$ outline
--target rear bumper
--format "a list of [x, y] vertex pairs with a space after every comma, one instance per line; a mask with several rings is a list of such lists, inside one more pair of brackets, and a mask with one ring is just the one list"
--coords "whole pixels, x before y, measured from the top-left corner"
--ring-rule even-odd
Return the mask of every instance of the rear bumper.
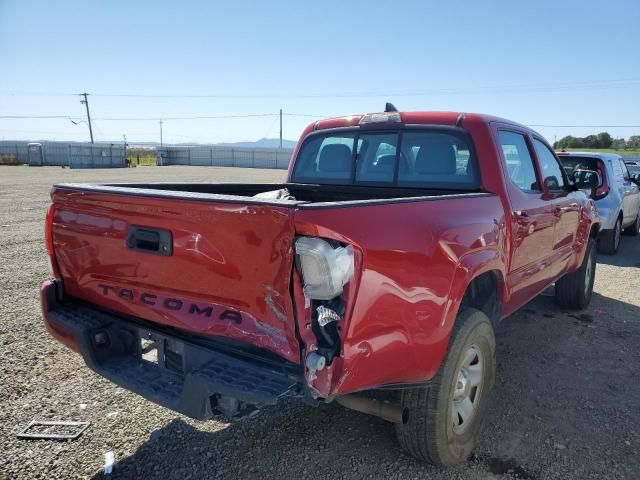
[[125, 318], [105, 312], [82, 303], [60, 301], [62, 289], [58, 282], [48, 281], [42, 285], [41, 292], [43, 315], [47, 329], [55, 338], [80, 354], [91, 369], [113, 382], [158, 404], [196, 419], [206, 419], [221, 413], [231, 417], [242, 416], [263, 405], [274, 404], [282, 397], [305, 397], [301, 378], [284, 369], [280, 370], [251, 359], [240, 358], [181, 338], [175, 334], [159, 331]]

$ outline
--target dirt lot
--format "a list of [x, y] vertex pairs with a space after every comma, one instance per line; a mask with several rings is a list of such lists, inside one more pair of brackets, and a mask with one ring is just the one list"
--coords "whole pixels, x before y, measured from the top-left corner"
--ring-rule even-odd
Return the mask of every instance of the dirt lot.
[[[589, 309], [581, 313], [564, 312], [547, 297], [540, 297], [501, 324], [497, 332], [498, 369], [493, 408], [476, 452], [467, 464], [448, 471], [415, 462], [398, 448], [391, 424], [332, 405], [314, 408], [292, 403], [264, 410], [258, 416], [233, 424], [193, 421], [156, 406], [107, 382], [87, 369], [80, 358], [48, 337], [40, 318], [38, 288], [48, 271], [42, 237], [43, 218], [51, 183], [63, 181], [278, 181], [284, 177], [283, 171], [188, 167], [142, 168], [127, 170], [72, 171], [55, 168], [0, 167], [0, 478], [101, 478], [104, 452], [114, 451], [117, 462], [115, 478], [400, 478], [527, 478], [532, 479], [639, 478], [640, 472], [640, 238], [624, 237], [618, 257], [599, 257], [594, 299]], [[18, 441], [15, 434], [32, 419], [87, 420], [92, 424], [80, 439], [72, 442]]]

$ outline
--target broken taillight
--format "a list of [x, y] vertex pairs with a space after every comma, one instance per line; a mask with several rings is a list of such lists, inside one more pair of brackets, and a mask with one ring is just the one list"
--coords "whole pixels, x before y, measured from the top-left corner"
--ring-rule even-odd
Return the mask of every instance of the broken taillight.
[[354, 255], [352, 246], [333, 246], [324, 239], [313, 237], [298, 237], [295, 242], [295, 249], [298, 256], [298, 266], [304, 282], [304, 292], [308, 298], [316, 300], [330, 300], [342, 294], [344, 285], [351, 279], [354, 273]]
[[55, 259], [53, 241], [53, 223], [55, 211], [55, 205], [51, 204], [48, 208], [46, 213], [45, 222], [45, 244], [47, 251], [49, 262], [50, 273], [54, 277], [59, 277], [59, 273]]

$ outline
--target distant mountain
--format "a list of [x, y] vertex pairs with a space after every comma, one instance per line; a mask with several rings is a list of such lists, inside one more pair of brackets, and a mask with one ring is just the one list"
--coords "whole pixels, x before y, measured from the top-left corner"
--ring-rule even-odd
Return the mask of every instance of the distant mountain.
[[[261, 148], [279, 148], [279, 139], [271, 138], [263, 138], [256, 141], [248, 141], [229, 143], [220, 143], [214, 144], [221, 146], [238, 147]], [[291, 149], [295, 147], [296, 141], [289, 140], [283, 139], [282, 143], [282, 147]]]

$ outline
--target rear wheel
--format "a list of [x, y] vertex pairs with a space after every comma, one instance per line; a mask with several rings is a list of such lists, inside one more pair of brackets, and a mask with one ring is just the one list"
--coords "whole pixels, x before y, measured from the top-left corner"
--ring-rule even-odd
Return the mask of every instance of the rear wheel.
[[617, 253], [619, 245], [622, 228], [622, 222], [621, 218], [618, 218], [613, 229], [609, 230], [603, 231], [599, 240], [598, 246], [598, 250], [602, 253], [612, 255]]
[[406, 451], [415, 457], [439, 465], [452, 465], [466, 461], [475, 444], [476, 437], [482, 426], [495, 378], [495, 341], [491, 320], [482, 312], [472, 308], [466, 308], [459, 313], [449, 346], [449, 350], [440, 370], [427, 387], [403, 390], [401, 397], [402, 406], [408, 409], [408, 423], [395, 425], [399, 442]]
[[592, 295], [596, 268], [596, 262], [595, 241], [590, 238], [582, 264], [578, 270], [566, 274], [556, 282], [555, 289], [555, 298], [557, 303], [563, 306], [575, 309], [583, 309], [590, 303]]
[[629, 235], [636, 236], [640, 234], [640, 210], [638, 214], [636, 217], [635, 222], [624, 230], [624, 233]]

